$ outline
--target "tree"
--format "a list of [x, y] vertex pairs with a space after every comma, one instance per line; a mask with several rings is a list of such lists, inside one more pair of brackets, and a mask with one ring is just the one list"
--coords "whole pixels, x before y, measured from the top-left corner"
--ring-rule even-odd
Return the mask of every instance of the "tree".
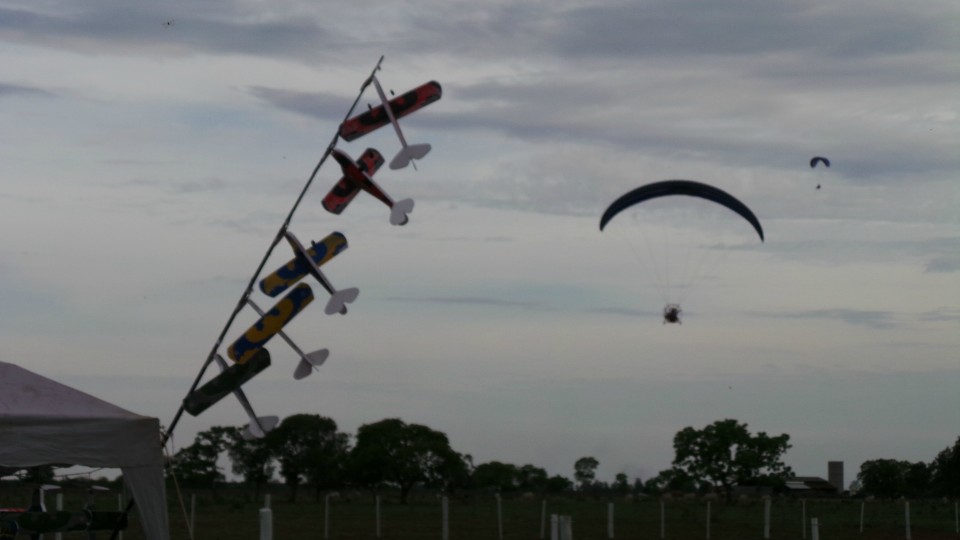
[[663, 470], [658, 475], [647, 480], [643, 485], [643, 492], [653, 495], [659, 495], [668, 492], [676, 492], [691, 493], [696, 491], [697, 486], [695, 481], [688, 475], [684, 471], [675, 468]]
[[910, 463], [906, 461], [900, 461], [892, 459], [876, 459], [863, 462], [857, 477], [861, 484], [863, 493], [883, 498], [893, 498], [903, 495], [906, 490], [906, 474], [910, 467]]
[[245, 484], [254, 489], [254, 498], [259, 499], [262, 488], [270, 482], [276, 470], [272, 449], [265, 438], [257, 438], [249, 440], [242, 438], [242, 428], [234, 428], [228, 433], [227, 452], [232, 464], [231, 469], [233, 473], [242, 477]]
[[267, 444], [280, 464], [280, 473], [290, 490], [290, 501], [296, 500], [297, 491], [301, 482], [314, 486], [316, 500], [319, 500], [322, 489], [335, 486], [341, 480], [347, 454], [348, 436], [337, 431], [337, 425], [332, 419], [314, 414], [297, 414], [285, 418], [278, 427], [269, 433]]
[[792, 470], [782, 462], [781, 457], [791, 447], [787, 433], [772, 437], [763, 432], [751, 437], [746, 424], [732, 419], [725, 419], [713, 423], [699, 431], [688, 426], [676, 434], [674, 440], [675, 458], [673, 462], [674, 469], [687, 475], [701, 489], [709, 486], [722, 491], [729, 500], [734, 484], [764, 484], [783, 485], [784, 481], [793, 476]]
[[912, 498], [918, 498], [927, 496], [931, 493], [932, 475], [932, 467], [923, 462], [917, 462], [909, 464], [904, 472], [904, 496]]
[[931, 472], [931, 486], [933, 490], [937, 495], [950, 497], [956, 497], [960, 496], [960, 438], [959, 436], [952, 447], [948, 447], [943, 450], [935, 457], [930, 466]]
[[506, 492], [514, 491], [518, 486], [518, 470], [515, 465], [503, 463], [498, 461], [492, 461], [487, 463], [481, 464], [475, 467], [472, 475], [473, 483], [476, 487], [485, 488], [495, 488], [497, 491]]
[[547, 493], [556, 494], [571, 491], [573, 488], [573, 482], [567, 478], [560, 475], [555, 475], [548, 478], [545, 487]]
[[349, 477], [359, 484], [375, 489], [382, 484], [392, 484], [400, 489], [401, 503], [406, 504], [409, 492], [417, 484], [449, 489], [466, 481], [469, 475], [465, 458], [451, 448], [447, 436], [443, 433], [418, 424], [407, 424], [399, 419], [395, 418], [361, 426], [357, 430], [356, 443], [349, 455]]
[[631, 490], [631, 486], [627, 474], [622, 472], [616, 474], [614, 483], [611, 487], [614, 492], [620, 495], [627, 495]]
[[217, 463], [221, 454], [227, 447], [232, 427], [214, 426], [208, 430], [198, 433], [193, 444], [178, 451], [175, 455], [170, 465], [173, 471], [184, 485], [196, 487], [209, 487], [214, 494], [216, 493], [216, 483], [224, 480], [225, 478]]
[[546, 490], [548, 477], [547, 472], [543, 469], [530, 464], [526, 464], [519, 468], [517, 475], [518, 489], [522, 491], [542, 492]]
[[922, 462], [912, 463], [908, 461], [889, 459], [876, 459], [863, 462], [857, 478], [862, 485], [862, 491], [867, 494], [885, 498], [893, 498], [901, 496], [910, 497], [921, 497], [929, 495], [933, 491], [936, 463], [928, 465]]
[[580, 489], [584, 490], [588, 488], [595, 478], [597, 468], [599, 464], [598, 460], [589, 456], [587, 457], [582, 457], [575, 462], [574, 467], [574, 478], [580, 485]]

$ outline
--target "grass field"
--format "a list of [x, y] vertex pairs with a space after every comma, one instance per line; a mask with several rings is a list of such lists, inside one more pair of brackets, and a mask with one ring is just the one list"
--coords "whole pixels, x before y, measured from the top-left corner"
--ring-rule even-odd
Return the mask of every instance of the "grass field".
[[[661, 523], [661, 500], [585, 499], [570, 497], [551, 497], [546, 500], [547, 520], [544, 537], [550, 538], [549, 514], [569, 515], [572, 519], [574, 539], [608, 539], [608, 503], [614, 504], [613, 539], [707, 539], [707, 501], [700, 499], [664, 500]], [[851, 499], [805, 500], [775, 497], [771, 502], [769, 538], [773, 540], [811, 539], [810, 518], [818, 518], [820, 540], [887, 540], [906, 538], [905, 507], [903, 501], [868, 501], [863, 508], [864, 526], [860, 533], [861, 500]], [[199, 540], [259, 540], [260, 512], [264, 498], [255, 501], [245, 492], [225, 488], [214, 498], [209, 491], [185, 492], [185, 507], [189, 516], [191, 494], [195, 495], [195, 538]], [[434, 494], [416, 494], [408, 505], [401, 505], [395, 496], [383, 495], [380, 506], [380, 539], [442, 540], [442, 505]], [[298, 502], [288, 502], [286, 491], [279, 489], [270, 496], [275, 540], [324, 539], [325, 506], [323, 499], [316, 503], [312, 494], [301, 493]], [[496, 499], [487, 493], [449, 498], [449, 540], [500, 539]], [[709, 539], [717, 540], [764, 539], [764, 501], [755, 499], [728, 504], [718, 500], [710, 503]], [[330, 540], [373, 540], [377, 538], [376, 504], [372, 495], [331, 498], [328, 526]], [[955, 503], [937, 500], [910, 501], [910, 539], [915, 540], [960, 539], [956, 531]], [[542, 500], [504, 497], [501, 502], [503, 539], [541, 539]], [[171, 492], [170, 517], [173, 540], [188, 540], [187, 519]], [[136, 540], [143, 538], [135, 514], [123, 539]], [[4, 489], [0, 496], [0, 506], [18, 506], [10, 497], [20, 495]], [[65, 508], [82, 505], [82, 495], [66, 493]], [[101, 509], [115, 509], [116, 495], [99, 498]], [[82, 535], [64, 535], [65, 540]], [[109, 534], [99, 533], [98, 538], [106, 538]], [[807, 531], [802, 527], [806, 515]]]

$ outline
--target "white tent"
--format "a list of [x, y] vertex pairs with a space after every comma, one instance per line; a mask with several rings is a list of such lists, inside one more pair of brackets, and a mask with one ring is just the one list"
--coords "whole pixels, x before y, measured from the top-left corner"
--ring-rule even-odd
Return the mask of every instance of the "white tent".
[[65, 464], [95, 467], [121, 468], [125, 482], [136, 503], [147, 540], [169, 540], [169, 533], [163, 472], [163, 458], [158, 419], [138, 415], [12, 364], [0, 361], [0, 467], [29, 467], [54, 464]]

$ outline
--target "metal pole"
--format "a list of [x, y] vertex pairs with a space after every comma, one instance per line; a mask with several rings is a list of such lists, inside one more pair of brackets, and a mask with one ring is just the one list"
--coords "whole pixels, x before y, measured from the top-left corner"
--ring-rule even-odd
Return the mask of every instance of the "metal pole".
[[272, 540], [273, 536], [272, 534], [273, 530], [272, 516], [272, 512], [270, 508], [263, 508], [259, 510], [260, 522], [260, 531], [259, 540]]
[[[61, 511], [63, 510], [63, 493], [57, 493], [55, 497], [56, 505], [56, 510]], [[62, 533], [58, 532], [54, 535], [56, 540], [62, 540]]]
[[546, 513], [547, 505], [546, 498], [543, 498], [541, 506], [541, 523], [540, 534], [539, 539], [544, 540], [545, 539], [546, 521]]
[[661, 523], [660, 532], [660, 536], [661, 540], [665, 539], [665, 504], [664, 499], [661, 498], [660, 503], [660, 518]]
[[802, 528], [802, 538], [805, 540], [807, 536], [806, 535], [806, 528], [807, 524], [806, 517], [806, 503], [805, 499], [801, 499], [802, 511], [802, 522], [801, 520]]
[[[118, 505], [117, 509], [118, 511], [122, 511], [124, 507], [123, 498], [123, 493], [118, 493]], [[118, 540], [123, 540], [123, 535], [122, 531], [121, 531], [118, 536]]]
[[190, 505], [190, 510], [189, 533], [191, 539], [195, 538], [195, 520], [196, 498], [196, 494], [191, 494]]
[[905, 501], [904, 509], [905, 513], [905, 536], [906, 540], [911, 540], [910, 512], [910, 505], [909, 501]]
[[502, 504], [501, 497], [499, 493], [495, 494], [496, 502], [497, 513], [498, 533], [498, 539], [503, 540], [503, 533], [502, 510]]
[[325, 496], [324, 509], [324, 536], [323, 536], [325, 540], [329, 538], [329, 523], [330, 505], [329, 503], [330, 499], [330, 495], [328, 492]]
[[769, 496], [764, 496], [764, 530], [763, 537], [765, 540], [769, 540], [770, 536], [770, 522], [771, 500]]
[[710, 538], [711, 514], [711, 501], [708, 500], [706, 510], [706, 539], [709, 540]]
[[607, 520], [608, 536], [609, 540], [614, 538], [614, 503], [610, 502], [608, 505], [608, 513]]
[[442, 496], [442, 540], [449, 540], [449, 521], [448, 504], [448, 500], [447, 496]]

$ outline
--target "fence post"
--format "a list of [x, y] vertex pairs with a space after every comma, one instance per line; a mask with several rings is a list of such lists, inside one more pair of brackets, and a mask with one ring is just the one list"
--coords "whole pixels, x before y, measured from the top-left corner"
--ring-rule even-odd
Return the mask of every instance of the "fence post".
[[375, 537], [380, 539], [381, 535], [380, 510], [380, 498], [379, 494], [375, 496]]
[[614, 539], [614, 503], [610, 502], [608, 505], [608, 517], [607, 521], [608, 535], [608, 539]]
[[811, 518], [811, 540], [819, 540], [819, 524], [817, 518]]
[[559, 517], [560, 531], [560, 540], [573, 540], [572, 527], [572, 520], [571, 516], [568, 515]]
[[864, 526], [865, 506], [865, 501], [862, 501], [861, 504], [860, 520], [859, 533], [863, 533]]
[[445, 494], [441, 499], [442, 509], [442, 540], [449, 540], [449, 517], [448, 502], [448, 498]]
[[807, 524], [806, 517], [806, 503], [805, 499], [801, 499], [802, 513], [802, 539], [806, 540], [806, 528]]
[[330, 504], [329, 504], [331, 493], [326, 493], [324, 500], [324, 522], [323, 537], [325, 540], [329, 538], [329, 524]]
[[189, 531], [189, 535], [191, 539], [195, 539], [195, 524], [196, 494], [192, 492], [190, 502], [190, 512]]
[[540, 539], [543, 540], [545, 539], [546, 523], [546, 509], [547, 505], [546, 498], [542, 499], [541, 512], [541, 518]]
[[273, 530], [272, 521], [272, 512], [270, 508], [263, 508], [259, 510], [260, 522], [260, 531], [259, 540], [272, 540], [272, 534]]
[[706, 539], [708, 540], [710, 539], [711, 513], [711, 502], [712, 501], [708, 500], [706, 510]]
[[955, 500], [955, 529], [957, 534], [960, 534], [960, 504], [958, 504]]
[[909, 501], [905, 501], [904, 507], [905, 515], [905, 536], [906, 540], [911, 540], [910, 512]]
[[497, 512], [498, 534], [498, 539], [503, 540], [502, 506], [501, 497], [499, 493], [495, 493]]
[[550, 518], [551, 526], [551, 531], [550, 540], [559, 540], [559, 516], [556, 514], [551, 514]]
[[[118, 511], [122, 512], [124, 510], [124, 506], [123, 493], [121, 492], [122, 493], [118, 493]], [[123, 533], [122, 531], [118, 531], [118, 540], [123, 540]]]
[[660, 536], [661, 540], [665, 539], [665, 503], [662, 497], [660, 500], [660, 518], [661, 523], [660, 532]]
[[765, 495], [764, 498], [764, 523], [763, 536], [764, 540], [769, 540], [770, 536], [770, 525], [771, 503], [771, 499], [769, 495]]
[[[56, 511], [62, 511], [63, 507], [63, 494], [58, 492], [55, 496], [56, 506]], [[62, 533], [59, 532], [55, 533], [55, 540], [62, 540]]]

